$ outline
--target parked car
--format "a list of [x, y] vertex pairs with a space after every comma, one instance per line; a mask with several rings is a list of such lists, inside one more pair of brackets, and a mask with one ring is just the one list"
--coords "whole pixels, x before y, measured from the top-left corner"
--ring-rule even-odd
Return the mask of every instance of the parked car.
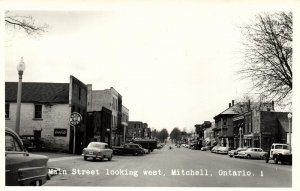
[[201, 148], [201, 151], [205, 151], [210, 150], [210, 146], [205, 146]]
[[220, 154], [228, 154], [228, 150], [229, 151], [233, 149], [229, 147], [219, 147], [216, 152]]
[[45, 145], [44, 141], [40, 138], [33, 135], [21, 135], [20, 137], [22, 140], [25, 147], [28, 151], [41, 151], [45, 149]]
[[270, 160], [274, 160], [274, 162], [276, 165], [279, 161], [282, 164], [286, 162], [290, 164], [292, 164], [292, 153], [289, 148], [289, 145], [280, 143], [273, 143], [271, 147], [271, 149], [269, 153], [267, 153], [265, 159], [267, 164], [269, 161]]
[[19, 136], [12, 130], [8, 128], [5, 128], [5, 172], [6, 186], [38, 186], [42, 185], [46, 183], [46, 181], [50, 179], [48, 172], [48, 167], [47, 165], [48, 161], [48, 157], [46, 156], [28, 153], [22, 142]]
[[158, 148], [157, 146], [158, 142], [156, 140], [152, 139], [135, 139], [134, 138], [133, 143], [138, 144], [142, 147], [142, 148], [147, 149], [151, 152], [153, 152], [153, 150]]
[[248, 147], [239, 148], [241, 147], [238, 148], [234, 150], [228, 151], [229, 158], [230, 157], [235, 157], [235, 159], [237, 155], [240, 151], [244, 151], [247, 150]]
[[217, 145], [215, 146], [211, 149], [212, 154], [213, 153], [216, 153], [218, 148], [221, 146]]
[[122, 146], [117, 146], [113, 147], [113, 153], [116, 154], [123, 154], [136, 155], [134, 156], [138, 155], [142, 155], [144, 154], [144, 150], [137, 144], [129, 143], [130, 144], [126, 144]]
[[98, 159], [102, 160], [105, 158], [107, 158], [109, 161], [112, 160], [113, 154], [113, 150], [109, 148], [107, 143], [99, 142], [90, 142], [88, 146], [87, 147], [83, 149], [82, 155], [84, 158], [84, 160], [88, 160], [86, 159], [91, 158], [94, 160]]
[[244, 151], [241, 151], [236, 155], [240, 158], [245, 158], [252, 159], [250, 158], [262, 159], [266, 156], [267, 152], [265, 152], [260, 148], [248, 148], [248, 149]]

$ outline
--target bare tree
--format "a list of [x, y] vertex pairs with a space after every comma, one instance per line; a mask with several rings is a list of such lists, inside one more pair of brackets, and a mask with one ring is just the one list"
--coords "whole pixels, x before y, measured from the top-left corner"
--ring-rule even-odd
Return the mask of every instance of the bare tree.
[[26, 34], [31, 35], [40, 35], [45, 32], [47, 32], [46, 30], [49, 26], [46, 24], [37, 24], [35, 19], [33, 17], [29, 16], [23, 16], [15, 14], [9, 11], [6, 11], [5, 16], [5, 23], [6, 27], [11, 27], [14, 29], [22, 30], [25, 31]]
[[292, 54], [293, 50], [292, 46], [293, 36], [293, 18], [291, 12], [278, 12], [272, 14], [266, 13], [257, 15], [254, 22], [241, 27], [241, 31], [246, 40], [243, 43], [244, 48], [243, 49], [244, 61], [242, 69], [238, 73], [244, 78], [251, 79], [253, 83], [253, 89], [261, 93], [270, 100], [274, 100], [278, 102], [282, 102], [291, 98], [293, 84], [292, 83]]

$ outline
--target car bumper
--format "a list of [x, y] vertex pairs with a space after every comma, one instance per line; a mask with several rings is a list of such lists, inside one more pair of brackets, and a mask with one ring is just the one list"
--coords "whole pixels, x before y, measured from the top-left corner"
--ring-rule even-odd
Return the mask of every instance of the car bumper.
[[246, 155], [236, 155], [236, 158], [246, 158]]
[[88, 154], [82, 154], [82, 156], [87, 157], [99, 158], [103, 158], [104, 157], [100, 155]]

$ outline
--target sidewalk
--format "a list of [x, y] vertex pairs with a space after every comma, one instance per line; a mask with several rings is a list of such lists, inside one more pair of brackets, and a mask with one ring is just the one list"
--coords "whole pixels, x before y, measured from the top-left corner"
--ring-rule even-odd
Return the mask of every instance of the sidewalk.
[[52, 159], [65, 157], [69, 157], [82, 156], [80, 155], [67, 153], [55, 152], [31, 152], [32, 154], [36, 154], [48, 156], [50, 161], [50, 159]]

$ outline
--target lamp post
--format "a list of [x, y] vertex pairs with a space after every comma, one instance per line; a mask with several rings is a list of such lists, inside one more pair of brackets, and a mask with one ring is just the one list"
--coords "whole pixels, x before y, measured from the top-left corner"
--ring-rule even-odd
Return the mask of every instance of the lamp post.
[[18, 85], [17, 100], [17, 104], [16, 119], [16, 125], [15, 130], [18, 135], [20, 132], [20, 117], [21, 103], [22, 87], [22, 76], [25, 69], [25, 63], [23, 61], [23, 57], [21, 57], [21, 60], [17, 66], [18, 74], [19, 78]]
[[242, 145], [242, 127], [240, 127], [239, 129], [240, 139], [239, 146], [241, 149]]
[[290, 113], [288, 114], [289, 124], [289, 146], [290, 144], [289, 149], [291, 153], [291, 145], [292, 147], [291, 140], [291, 122], [292, 114]]

